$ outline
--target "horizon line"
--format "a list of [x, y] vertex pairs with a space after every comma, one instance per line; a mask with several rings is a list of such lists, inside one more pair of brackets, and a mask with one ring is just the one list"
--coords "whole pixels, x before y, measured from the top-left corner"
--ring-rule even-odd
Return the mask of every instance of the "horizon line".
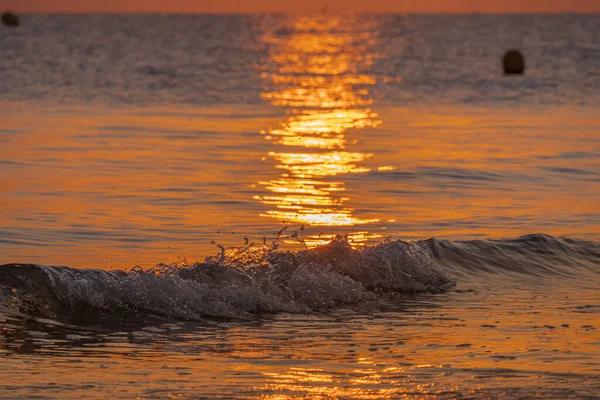
[[412, 11], [408, 12], [398, 11], [390, 11], [386, 12], [380, 11], [329, 11], [325, 13], [318, 11], [311, 12], [307, 11], [242, 11], [238, 12], [220, 11], [126, 11], [68, 11], [64, 10], [48, 11], [16, 11], [11, 9], [7, 9], [0, 12], [10, 12], [22, 15], [162, 15], [166, 16], [173, 15], [222, 15], [229, 16], [252, 15], [288, 15], [292, 14], [307, 15], [354, 15], [358, 14], [367, 15], [461, 15], [496, 15], [500, 16], [528, 15], [600, 15], [600, 11], [565, 10], [557, 11], [504, 11], [500, 12], [488, 11], [463, 11], [459, 12], [447, 11]]

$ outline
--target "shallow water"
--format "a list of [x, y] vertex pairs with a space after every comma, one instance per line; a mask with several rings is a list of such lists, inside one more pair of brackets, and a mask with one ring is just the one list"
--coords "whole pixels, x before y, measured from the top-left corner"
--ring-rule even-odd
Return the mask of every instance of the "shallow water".
[[[17, 30], [2, 30], [0, 76], [0, 260], [0, 296], [0, 397], [162, 398], [166, 397], [365, 398], [596, 398], [600, 387], [599, 245], [600, 151], [598, 16], [575, 15], [483, 16], [53, 16], [29, 15]], [[504, 77], [498, 60], [507, 47], [521, 48], [527, 56], [527, 73], [521, 77]]]

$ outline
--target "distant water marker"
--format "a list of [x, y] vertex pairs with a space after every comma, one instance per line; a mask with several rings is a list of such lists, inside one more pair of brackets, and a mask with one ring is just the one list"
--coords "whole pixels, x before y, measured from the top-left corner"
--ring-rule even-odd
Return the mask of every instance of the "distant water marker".
[[19, 26], [19, 19], [17, 15], [11, 12], [3, 12], [1, 18], [3, 24], [9, 27], [15, 27]]
[[515, 50], [510, 50], [504, 55], [503, 60], [503, 65], [505, 74], [523, 74], [525, 69], [525, 63], [523, 55], [519, 51]]

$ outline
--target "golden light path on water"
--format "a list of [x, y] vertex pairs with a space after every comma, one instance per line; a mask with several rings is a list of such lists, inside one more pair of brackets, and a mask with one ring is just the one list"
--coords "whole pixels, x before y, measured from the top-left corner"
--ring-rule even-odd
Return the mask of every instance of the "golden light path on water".
[[[262, 74], [269, 88], [261, 96], [275, 106], [287, 108], [288, 118], [277, 128], [262, 132], [267, 140], [272, 141], [278, 150], [267, 153], [282, 173], [275, 179], [258, 182], [270, 193], [254, 198], [272, 208], [260, 215], [273, 218], [286, 223], [322, 227], [322, 233], [304, 238], [308, 248], [327, 243], [333, 235], [326, 227], [348, 227], [378, 222], [378, 219], [361, 217], [347, 204], [352, 199], [345, 195], [346, 188], [342, 177], [347, 174], [361, 174], [371, 170], [362, 164], [374, 154], [352, 151], [353, 142], [348, 143], [347, 132], [380, 124], [379, 115], [367, 107], [372, 103], [367, 86], [375, 84], [375, 79], [365, 74], [377, 54], [368, 52], [368, 44], [373, 38], [363, 30], [360, 34], [353, 33], [347, 23], [338, 18], [313, 16], [302, 16], [290, 21], [274, 32], [265, 36], [264, 40], [271, 48], [267, 72]], [[349, 241], [357, 246], [381, 235], [362, 230], [348, 233]]]

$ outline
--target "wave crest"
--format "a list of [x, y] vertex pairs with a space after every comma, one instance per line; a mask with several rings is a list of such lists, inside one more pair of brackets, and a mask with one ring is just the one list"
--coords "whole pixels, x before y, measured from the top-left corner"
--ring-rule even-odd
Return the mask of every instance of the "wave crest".
[[181, 319], [196, 320], [207, 317], [246, 318], [263, 313], [316, 311], [374, 300], [378, 295], [396, 292], [436, 292], [446, 290], [454, 285], [454, 279], [437, 264], [430, 252], [417, 244], [400, 241], [388, 242], [358, 250], [352, 248], [345, 237], [337, 236], [326, 246], [298, 252], [279, 252], [265, 246], [247, 246], [241, 250], [224, 252], [219, 256], [206, 258], [205, 262], [188, 265], [185, 261], [168, 265], [162, 264], [145, 271], [137, 267], [128, 272], [12, 264], [0, 267], [0, 285], [11, 289], [0, 304], [9, 308], [8, 312], [57, 318], [65, 314], [84, 316], [113, 314], [118, 315], [131, 313]]
[[206, 258], [203, 262], [189, 263], [183, 258], [172, 264], [160, 264], [147, 270], [137, 267], [128, 272], [15, 264], [0, 266], [0, 314], [53, 318], [73, 318], [78, 324], [87, 319], [137, 316], [197, 320], [208, 318], [238, 318], [249, 319], [261, 314], [282, 312], [305, 313], [370, 302], [394, 293], [439, 292], [450, 289], [455, 283], [454, 277], [480, 276], [491, 279], [489, 274], [502, 276], [577, 277], [584, 273], [599, 273], [600, 245], [594, 242], [543, 235], [527, 235], [516, 239], [456, 241], [430, 239], [412, 242], [390, 241], [357, 249], [351, 247], [346, 236], [337, 236], [327, 245], [313, 249], [296, 252], [277, 251], [277, 246], [247, 244], [238, 248], [221, 248], [221, 254]]
[[517, 238], [497, 240], [492, 239], [459, 241], [440, 240], [432, 238], [419, 242], [421, 247], [429, 249], [437, 262], [446, 270], [459, 275], [478, 275], [490, 273], [508, 275], [522, 274], [543, 277], [555, 276], [576, 277], [583, 273], [599, 272], [600, 260], [600, 243], [564, 237], [556, 237], [544, 234], [529, 234]]

